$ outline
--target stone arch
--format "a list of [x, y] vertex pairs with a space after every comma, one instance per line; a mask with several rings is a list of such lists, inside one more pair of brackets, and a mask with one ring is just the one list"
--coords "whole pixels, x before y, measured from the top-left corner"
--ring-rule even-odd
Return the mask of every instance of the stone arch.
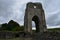
[[38, 15], [37, 17], [36, 15], [32, 17], [32, 21], [36, 22], [35, 23], [36, 31], [37, 32], [41, 31], [39, 29], [39, 20]]
[[[25, 26], [24, 30], [25, 28], [24, 32], [27, 33], [33, 34], [32, 33], [32, 20], [36, 21], [37, 20], [38, 22], [38, 24], [36, 23], [38, 25], [39, 24], [39, 27], [36, 26], [38, 30], [36, 30], [37, 32], [42, 33], [45, 31], [47, 31], [46, 23], [45, 18], [44, 9], [43, 11], [42, 4], [40, 3], [35, 3], [29, 2], [31, 3], [27, 3], [27, 4], [25, 12], [24, 21], [24, 28]], [[35, 18], [36, 16], [36, 20]], [[34, 8], [34, 6], [35, 6], [35, 7]], [[37, 18], [38, 18], [39, 19], [37, 19]]]

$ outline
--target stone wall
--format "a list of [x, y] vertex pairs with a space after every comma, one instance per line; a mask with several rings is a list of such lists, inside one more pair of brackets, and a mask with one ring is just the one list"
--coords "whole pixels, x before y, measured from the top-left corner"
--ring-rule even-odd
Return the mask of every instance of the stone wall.
[[2, 31], [4, 32], [0, 32], [0, 38], [14, 38], [15, 36], [16, 35], [12, 32], [6, 32]]
[[24, 33], [22, 32], [12, 32], [8, 31], [7, 33], [7, 31], [3, 31], [3, 33], [1, 30], [0, 34], [0, 38], [13, 38], [20, 37], [24, 37]]

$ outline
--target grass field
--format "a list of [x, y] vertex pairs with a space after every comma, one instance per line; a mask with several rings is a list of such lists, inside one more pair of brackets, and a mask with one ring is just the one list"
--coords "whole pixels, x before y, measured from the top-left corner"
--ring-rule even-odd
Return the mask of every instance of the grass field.
[[[46, 30], [53, 31], [60, 31], [60, 28], [54, 28], [50, 29], [48, 29]], [[34, 32], [35, 32], [35, 30], [31, 30]]]
[[1, 40], [23, 40], [23, 38], [13, 38], [11, 39], [0, 39]]
[[[24, 38], [13, 38], [11, 39], [0, 39], [1, 40], [24, 40]], [[60, 32], [60, 28], [55, 28], [51, 29], [48, 29], [48, 31], [56, 31]], [[35, 32], [35, 30], [32, 31]]]
[[51, 28], [53, 29], [48, 29], [48, 31], [56, 31], [60, 32], [60, 28]]

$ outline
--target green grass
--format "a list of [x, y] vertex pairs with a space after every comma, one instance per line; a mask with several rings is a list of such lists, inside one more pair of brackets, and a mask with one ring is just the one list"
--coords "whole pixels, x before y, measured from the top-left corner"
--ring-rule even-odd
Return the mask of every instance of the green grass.
[[[24, 40], [24, 38], [13, 38], [11, 39], [0, 39], [1, 40]], [[59, 31], [60, 33], [60, 28], [54, 28], [50, 29], [46, 29], [49, 31]], [[35, 30], [31, 30], [34, 32], [35, 32]]]
[[60, 33], [60, 28], [51, 28], [53, 29], [48, 29], [48, 31], [59, 31]]
[[23, 40], [23, 38], [13, 38], [11, 39], [0, 39], [1, 40]]
[[[50, 31], [59, 31], [60, 33], [60, 28], [53, 28], [49, 29], [46, 30]], [[34, 32], [35, 32], [35, 30], [31, 30]]]

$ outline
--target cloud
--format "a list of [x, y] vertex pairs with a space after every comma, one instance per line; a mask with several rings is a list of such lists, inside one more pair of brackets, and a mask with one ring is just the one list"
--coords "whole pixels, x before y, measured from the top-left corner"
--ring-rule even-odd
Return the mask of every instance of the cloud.
[[60, 0], [25, 0], [27, 1], [23, 0], [0, 0], [0, 23], [5, 23], [12, 19], [19, 23], [21, 25], [25, 24], [24, 23], [24, 18], [25, 10], [27, 2], [41, 2], [43, 6], [44, 12], [45, 10], [46, 22], [49, 27], [50, 26], [56, 26], [60, 25], [60, 18], [59, 20], [60, 16], [60, 13], [59, 15], [60, 11]]
[[12, 7], [13, 12], [12, 10], [13, 14], [13, 16], [9, 18], [15, 20], [16, 21], [20, 24], [23, 25], [24, 23], [24, 18], [25, 10], [27, 2], [31, 2], [31, 0], [25, 0], [27, 1], [22, 0], [21, 2], [21, 0], [17, 0], [13, 6]]
[[60, 23], [59, 19], [60, 20], [59, 16], [60, 18], [60, 7], [59, 3], [60, 5], [60, 0], [52, 0], [48, 1], [50, 0], [46, 1], [46, 5], [44, 6], [45, 8], [45, 12], [47, 25], [52, 26], [56, 26], [60, 25], [59, 23]]
[[[13, 12], [12, 11], [12, 5], [14, 5], [15, 1], [13, 0], [0, 0], [0, 23], [4, 23], [8, 21], [11, 16]], [[10, 2], [11, 2], [11, 3], [10, 4]]]
[[[52, 15], [49, 16], [51, 17], [48, 17], [47, 22], [47, 24], [53, 26], [57, 26], [58, 24], [56, 23], [58, 23], [60, 19], [59, 20], [60, 12], [57, 13]], [[58, 15], [58, 16], [57, 17], [57, 15]]]

